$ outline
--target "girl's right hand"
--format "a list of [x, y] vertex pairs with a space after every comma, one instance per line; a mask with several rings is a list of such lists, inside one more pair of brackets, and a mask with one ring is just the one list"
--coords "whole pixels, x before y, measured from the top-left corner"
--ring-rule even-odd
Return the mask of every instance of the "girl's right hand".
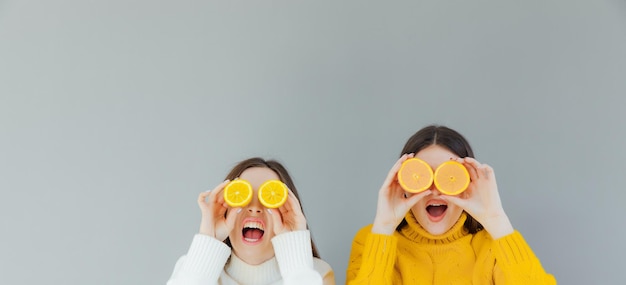
[[397, 174], [403, 162], [410, 158], [414, 158], [414, 154], [403, 154], [396, 162], [390, 170], [379, 192], [378, 199], [376, 216], [372, 228], [372, 233], [391, 235], [403, 219], [408, 211], [423, 197], [431, 193], [430, 189], [419, 193], [411, 195], [405, 192], [398, 182], [397, 178]]
[[198, 202], [202, 215], [199, 233], [213, 237], [223, 242], [228, 236], [234, 227], [236, 215], [241, 212], [241, 208], [233, 208], [229, 210], [222, 193], [224, 188], [231, 180], [226, 180], [213, 189], [199, 194]]

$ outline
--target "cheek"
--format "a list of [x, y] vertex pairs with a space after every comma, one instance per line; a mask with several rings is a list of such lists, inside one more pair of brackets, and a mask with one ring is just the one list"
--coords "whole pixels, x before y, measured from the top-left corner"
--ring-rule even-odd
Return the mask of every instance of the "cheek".
[[421, 210], [425, 206], [422, 206], [418, 204], [419, 205], [414, 206], [410, 211], [411, 211], [413, 215], [420, 224], [424, 224], [428, 222], [428, 217], [425, 212]]
[[460, 217], [463, 211], [464, 210], [460, 207], [456, 206], [450, 206], [450, 204], [448, 209], [450, 218], [456, 222]]

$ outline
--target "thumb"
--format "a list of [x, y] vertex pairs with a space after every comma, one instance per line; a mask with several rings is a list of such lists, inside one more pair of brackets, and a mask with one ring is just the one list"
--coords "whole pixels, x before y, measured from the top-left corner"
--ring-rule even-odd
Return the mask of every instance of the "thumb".
[[235, 224], [236, 218], [238, 215], [242, 210], [242, 208], [233, 208], [228, 211], [225, 221], [225, 223], [229, 231], [233, 229]]
[[460, 207], [465, 210], [466, 210], [468, 203], [468, 201], [458, 196], [444, 195], [442, 195], [439, 197], [446, 201], [450, 202]]
[[265, 210], [269, 213], [272, 219], [273, 223], [273, 229], [275, 234], [277, 235], [283, 231], [284, 226], [283, 222], [282, 217], [278, 209], [269, 209]]
[[409, 208], [413, 207], [416, 203], [424, 197], [432, 193], [432, 190], [428, 190], [415, 194], [412, 195], [406, 199], [406, 204]]

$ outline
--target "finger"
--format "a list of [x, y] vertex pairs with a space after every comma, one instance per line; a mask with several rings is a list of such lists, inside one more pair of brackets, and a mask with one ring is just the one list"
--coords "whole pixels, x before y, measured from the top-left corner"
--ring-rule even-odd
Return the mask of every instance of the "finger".
[[224, 195], [224, 190], [223, 192], [224, 187], [223, 187], [218, 191], [217, 191], [218, 193], [214, 199], [215, 203], [215, 205], [219, 205], [224, 211], [229, 208], [230, 208], [230, 204], [229, 206], [228, 203], [226, 203]]
[[[222, 205], [226, 205], [227, 208], [228, 206], [225, 201], [224, 195], [222, 194], [219, 194], [218, 196], [217, 194], [216, 201], [214, 201], [218, 204]], [[221, 192], [223, 193], [223, 191]]]
[[286, 202], [283, 206], [286, 206], [286, 210], [291, 210], [294, 214], [298, 215], [302, 215], [301, 205], [300, 205], [299, 201], [293, 192], [289, 189], [289, 191], [288, 198]]
[[412, 195], [407, 198], [405, 202], [408, 207], [408, 208], [412, 208], [417, 202], [426, 196], [430, 194], [432, 194], [432, 190], [428, 189], [428, 190], [415, 194]]
[[451, 159], [463, 164], [467, 170], [470, 176], [470, 181], [475, 181], [480, 178], [480, 177], [476, 169], [475, 165], [472, 164], [469, 159], [473, 159], [469, 157], [465, 157], [467, 158], [451, 158]]
[[468, 163], [463, 163], [463, 164], [468, 171], [468, 172], [470, 176], [470, 180], [472, 181], [476, 181], [479, 177], [477, 170], [470, 164]]
[[[216, 217], [221, 218], [225, 217], [226, 214], [228, 210], [228, 205], [225, 205], [225, 203], [223, 204], [217, 204], [217, 212]], [[213, 212], [215, 212], [214, 210]], [[232, 212], [231, 210], [230, 212]]]
[[233, 229], [236, 221], [236, 216], [237, 218], [238, 214], [242, 212], [242, 208], [233, 208], [228, 211], [225, 221], [225, 223], [229, 230], [229, 232]]
[[204, 191], [206, 192], [201, 192], [198, 196], [198, 197], [197, 201], [200, 206], [204, 206], [206, 203], [206, 198], [209, 194], [210, 196], [210, 191]]
[[483, 164], [480, 169], [481, 173], [486, 179], [490, 179], [495, 177], [493, 168], [489, 165], [485, 164]]
[[277, 212], [280, 213], [281, 216], [285, 216], [289, 214], [293, 214], [293, 211], [291, 206], [286, 203], [281, 206], [282, 207], [275, 208], [276, 211], [274, 211], [274, 213]]
[[224, 196], [220, 194], [224, 191], [223, 190], [228, 183], [230, 183], [230, 180], [227, 179], [218, 185], [213, 189], [209, 192], [209, 202], [214, 203], [215, 203], [219, 200], [216, 199], [221, 196]]
[[[394, 197], [402, 196], [406, 197], [412, 195], [412, 193], [407, 192], [401, 187], [399, 183], [394, 183], [388, 187], [389, 189], [389, 196]], [[404, 195], [407, 194], [406, 196]]]
[[463, 158], [465, 161], [476, 166], [477, 167], [482, 164], [479, 161], [472, 157], [467, 157]]
[[[465, 157], [464, 160], [466, 164], [468, 164], [477, 169], [480, 168], [481, 164], [480, 162], [479, 162], [475, 159], [471, 157]], [[477, 174], [480, 176], [480, 173]]]
[[385, 180], [381, 189], [382, 190], [388, 188], [391, 184], [396, 178], [398, 172], [403, 162], [407, 160], [408, 158], [413, 157], [414, 154], [410, 153], [412, 154], [403, 154], [396, 162], [392, 167], [388, 173], [388, 174]]
[[267, 209], [267, 211], [270, 215], [272, 219], [274, 226], [274, 233], [276, 234], [280, 233], [279, 232], [284, 226], [281, 214], [277, 211], [273, 211], [273, 209]]
[[467, 209], [468, 202], [467, 197], [469, 196], [461, 197], [461, 195], [454, 196], [446, 195], [441, 195], [440, 198], [453, 204], [465, 210]]

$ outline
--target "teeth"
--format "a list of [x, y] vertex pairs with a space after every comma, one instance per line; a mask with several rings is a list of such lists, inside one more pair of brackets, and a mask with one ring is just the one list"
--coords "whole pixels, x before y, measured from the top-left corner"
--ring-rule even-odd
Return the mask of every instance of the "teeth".
[[431, 204], [428, 206], [444, 206], [444, 204]]
[[263, 225], [262, 223], [254, 221], [249, 221], [244, 224], [244, 228], [253, 228], [257, 229], [264, 230]]

